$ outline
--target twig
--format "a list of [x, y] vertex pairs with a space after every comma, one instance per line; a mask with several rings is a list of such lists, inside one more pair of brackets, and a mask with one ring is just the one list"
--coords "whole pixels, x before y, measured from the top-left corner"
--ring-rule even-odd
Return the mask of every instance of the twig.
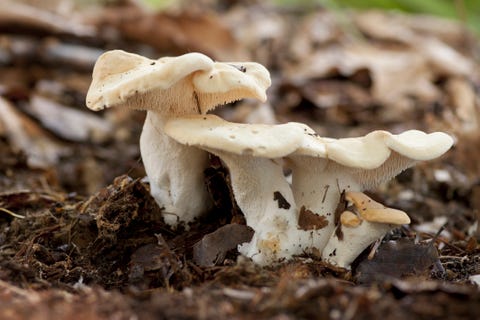
[[25, 216], [17, 214], [5, 208], [0, 208], [0, 211], [4, 212], [16, 218], [23, 219], [25, 218]]

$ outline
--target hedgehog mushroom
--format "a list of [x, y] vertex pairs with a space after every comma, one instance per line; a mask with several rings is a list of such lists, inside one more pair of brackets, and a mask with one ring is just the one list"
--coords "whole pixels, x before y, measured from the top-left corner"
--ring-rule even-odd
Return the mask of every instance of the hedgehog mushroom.
[[303, 252], [300, 244], [305, 242], [302, 237], [305, 232], [299, 232], [297, 225], [297, 210], [289, 183], [285, 178], [282, 166], [274, 160], [281, 158], [291, 153], [300, 145], [304, 131], [309, 127], [298, 123], [289, 123], [278, 125], [252, 124], [241, 124], [227, 122], [213, 115], [192, 116], [169, 120], [165, 127], [165, 132], [180, 143], [204, 149], [216, 155], [225, 163], [229, 170], [233, 192], [237, 203], [245, 216], [247, 225], [254, 229], [255, 233], [251, 241], [240, 246], [239, 251], [244, 255], [253, 259], [256, 263], [264, 265]]
[[254, 98], [264, 101], [266, 97], [265, 91], [270, 84], [269, 72], [262, 66], [255, 63], [215, 63], [208, 57], [199, 53], [190, 53], [176, 57], [166, 57], [154, 60], [119, 50], [114, 50], [105, 53], [99, 58], [95, 65], [86, 103], [89, 108], [96, 111], [111, 107], [127, 107], [131, 109], [148, 110], [140, 140], [140, 150], [147, 175], [150, 181], [152, 195], [158, 204], [164, 208], [165, 221], [174, 226], [179, 222], [190, 222], [210, 207], [211, 201], [204, 183], [203, 171], [208, 166], [208, 154], [204, 151], [179, 144], [163, 133], [164, 124], [169, 119], [184, 115], [205, 113], [219, 105], [245, 98]]
[[[305, 132], [302, 146], [286, 159], [292, 168], [292, 188], [295, 201], [299, 209], [299, 225], [304, 229], [312, 229], [312, 246], [322, 252], [335, 228], [340, 213], [336, 209], [344, 191], [362, 191], [373, 188], [393, 177], [420, 160], [427, 160], [435, 158], [446, 152], [453, 144], [452, 138], [446, 134], [439, 132], [428, 134], [413, 129], [397, 135], [384, 131], [374, 131], [363, 137], [338, 139], [324, 138]], [[305, 226], [302, 221], [306, 215], [309, 221], [319, 222]]]
[[345, 200], [353, 204], [352, 209], [344, 211], [341, 215], [339, 223], [323, 251], [322, 255], [322, 259], [333, 265], [344, 268], [349, 268], [354, 259], [366, 248], [372, 243], [383, 236], [389, 231], [399, 225], [410, 223], [410, 219], [406, 213], [402, 211], [386, 207], [379, 203], [373, 200], [363, 193], [359, 192], [346, 192], [345, 196]]

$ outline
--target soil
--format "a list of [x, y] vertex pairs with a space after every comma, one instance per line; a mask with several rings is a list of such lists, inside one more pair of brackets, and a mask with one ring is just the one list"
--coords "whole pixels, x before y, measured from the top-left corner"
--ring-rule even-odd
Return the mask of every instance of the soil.
[[[331, 19], [335, 14], [324, 8], [285, 10], [252, 1], [249, 5], [204, 3], [176, 11], [152, 14], [127, 1], [112, 2], [109, 6], [78, 8], [70, 21], [53, 7], [31, 6], [37, 13], [25, 20], [11, 12], [0, 18], [0, 130], [0, 319], [390, 319], [480, 319], [480, 226], [480, 163], [480, 80], [477, 39], [457, 23], [446, 32], [430, 26], [437, 20], [380, 13], [369, 18], [353, 12], [348, 27]], [[322, 136], [341, 137], [360, 135], [377, 128], [397, 132], [409, 128], [446, 131], [456, 138], [456, 144], [443, 158], [413, 166], [385, 185], [368, 193], [373, 198], [408, 213], [413, 223], [390, 232], [375, 249], [367, 248], [347, 270], [328, 265], [316, 255], [302, 255], [272, 266], [260, 267], [238, 254], [236, 245], [248, 240], [252, 234], [230, 192], [228, 171], [215, 156], [204, 176], [215, 206], [212, 210], [189, 225], [173, 229], [163, 222], [162, 210], [151, 197], [137, 146], [144, 117], [142, 112], [111, 109], [93, 115], [84, 105], [94, 61], [103, 50], [118, 48], [155, 57], [199, 50], [221, 60], [256, 60], [270, 68], [274, 81], [267, 106], [245, 101], [220, 108], [217, 113], [227, 119], [243, 122], [302, 121], [314, 127]], [[454, 64], [430, 54], [418, 37], [438, 40], [459, 55]], [[37, 95], [46, 99], [65, 122], [53, 126], [35, 109]], [[411, 59], [408, 69], [412, 76], [382, 60], [385, 50]], [[406, 36], [396, 38], [397, 33], [379, 35], [366, 21], [381, 23], [382, 19], [391, 19], [388, 25], [404, 31]], [[261, 30], [268, 21], [274, 27], [269, 35], [241, 34], [251, 23]], [[344, 58], [330, 60], [328, 53], [318, 58], [326, 65], [320, 70], [312, 64], [315, 54], [332, 49]], [[215, 29], [215, 40], [198, 41], [198, 35]], [[41, 19], [46, 12], [57, 15], [58, 26]], [[349, 44], [358, 35], [363, 49], [356, 51]], [[358, 68], [349, 66], [349, 49], [357, 59]], [[144, 38], [150, 27], [157, 32], [156, 37]], [[72, 121], [66, 118], [72, 109], [79, 112]], [[321, 222], [305, 220], [307, 229]], [[462, 63], [471, 66], [468, 73], [463, 72]], [[411, 79], [423, 79], [423, 88]], [[168, 35], [164, 30], [170, 28], [177, 31]], [[234, 25], [241, 17], [244, 25]]]

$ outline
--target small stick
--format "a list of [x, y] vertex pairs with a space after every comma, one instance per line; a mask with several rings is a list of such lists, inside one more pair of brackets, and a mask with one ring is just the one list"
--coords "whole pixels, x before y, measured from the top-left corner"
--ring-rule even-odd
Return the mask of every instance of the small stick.
[[5, 208], [0, 208], [0, 211], [4, 212], [16, 218], [23, 219], [25, 218], [25, 216], [17, 214]]
[[382, 242], [382, 241], [384, 237], [383, 235], [381, 238], [376, 241], [372, 247], [370, 252], [367, 258], [369, 259], [367, 260], [372, 260], [375, 255], [376, 252], [378, 248]]

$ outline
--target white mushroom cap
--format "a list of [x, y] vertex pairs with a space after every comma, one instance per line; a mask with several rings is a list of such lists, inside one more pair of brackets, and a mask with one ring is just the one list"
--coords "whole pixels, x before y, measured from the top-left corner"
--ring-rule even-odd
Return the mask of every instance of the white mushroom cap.
[[[197, 71], [212, 69], [214, 62], [208, 57], [199, 53], [190, 53], [177, 57], [166, 57], [155, 60], [149, 59], [139, 55], [119, 50], [113, 50], [105, 53], [100, 56], [95, 65], [92, 76], [92, 82], [87, 94], [86, 103], [89, 108], [96, 111], [124, 103], [130, 98], [135, 96], [141, 97], [145, 93], [155, 90], [167, 90], [181, 80]], [[163, 106], [149, 105], [142, 105], [142, 99], [139, 97], [138, 101], [130, 101], [132, 108], [139, 109], [149, 109], [160, 108]], [[168, 92], [160, 92], [156, 94], [164, 93], [166, 97], [162, 99], [168, 100]], [[169, 98], [173, 101], [182, 99], [173, 96]]]
[[340, 224], [336, 227], [335, 231], [330, 238], [322, 253], [322, 259], [334, 265], [348, 269], [356, 257], [372, 243], [383, 236], [397, 225], [406, 224], [410, 224], [410, 219], [407, 214], [403, 211], [386, 207], [370, 198], [361, 192], [346, 192], [345, 199], [352, 203], [357, 214], [351, 211], [344, 211], [340, 217]]
[[392, 134], [386, 131], [374, 131], [362, 137], [337, 139], [318, 137], [309, 134], [305, 135], [302, 146], [295, 151], [291, 158], [298, 162], [304, 156], [328, 159], [328, 163], [323, 165], [325, 170], [341, 172], [349, 176], [352, 183], [358, 184], [362, 190], [372, 188], [385, 181], [389, 180], [402, 171], [411, 166], [417, 161], [434, 159], [447, 151], [453, 144], [453, 138], [442, 132], [436, 132], [428, 134], [417, 130], [409, 130], [397, 135]]
[[[304, 144], [296, 152], [296, 154], [317, 157], [325, 157], [347, 167], [367, 169], [374, 169], [380, 167], [391, 155], [391, 151], [394, 151], [401, 155], [409, 158], [413, 160], [428, 160], [436, 158], [446, 152], [453, 145], [453, 139], [448, 135], [442, 132], [436, 132], [428, 134], [418, 130], [409, 130], [397, 135], [394, 135], [386, 131], [378, 130], [370, 133], [362, 137], [335, 139], [309, 136], [305, 137]], [[322, 152], [318, 152], [322, 148], [326, 150]]]
[[279, 125], [251, 124], [244, 124], [228, 122], [214, 115], [193, 115], [169, 120], [166, 124], [164, 129], [167, 134], [178, 142], [186, 145], [199, 147], [210, 150], [215, 150], [234, 154], [268, 158], [279, 158], [288, 155], [297, 149], [301, 142], [304, 132], [308, 127], [302, 124], [293, 122]]
[[194, 86], [198, 96], [201, 113], [205, 113], [219, 105], [224, 104], [246, 98], [254, 98], [262, 101], [266, 101], [266, 90], [271, 84], [270, 75], [267, 69], [260, 64], [252, 62], [228, 62], [220, 63], [216, 62], [213, 67], [208, 71], [196, 73], [193, 79]]
[[418, 130], [409, 130], [397, 135], [386, 135], [385, 143], [388, 147], [399, 154], [412, 159], [421, 161], [433, 159], [442, 155], [453, 145], [453, 138], [447, 134], [442, 132], [436, 132], [428, 134]]
[[264, 101], [266, 97], [265, 91], [271, 84], [269, 72], [261, 65], [253, 62], [237, 63], [226, 63], [214, 62], [208, 57], [199, 53], [189, 53], [176, 57], [165, 57], [154, 60], [120, 50], [114, 50], [107, 52], [100, 56], [95, 65], [92, 75], [93, 79], [87, 95], [87, 106], [91, 109], [96, 111], [113, 106], [124, 105], [134, 109], [140, 109], [153, 110], [168, 114], [190, 114], [205, 113], [219, 105], [245, 98], [254, 98]]

